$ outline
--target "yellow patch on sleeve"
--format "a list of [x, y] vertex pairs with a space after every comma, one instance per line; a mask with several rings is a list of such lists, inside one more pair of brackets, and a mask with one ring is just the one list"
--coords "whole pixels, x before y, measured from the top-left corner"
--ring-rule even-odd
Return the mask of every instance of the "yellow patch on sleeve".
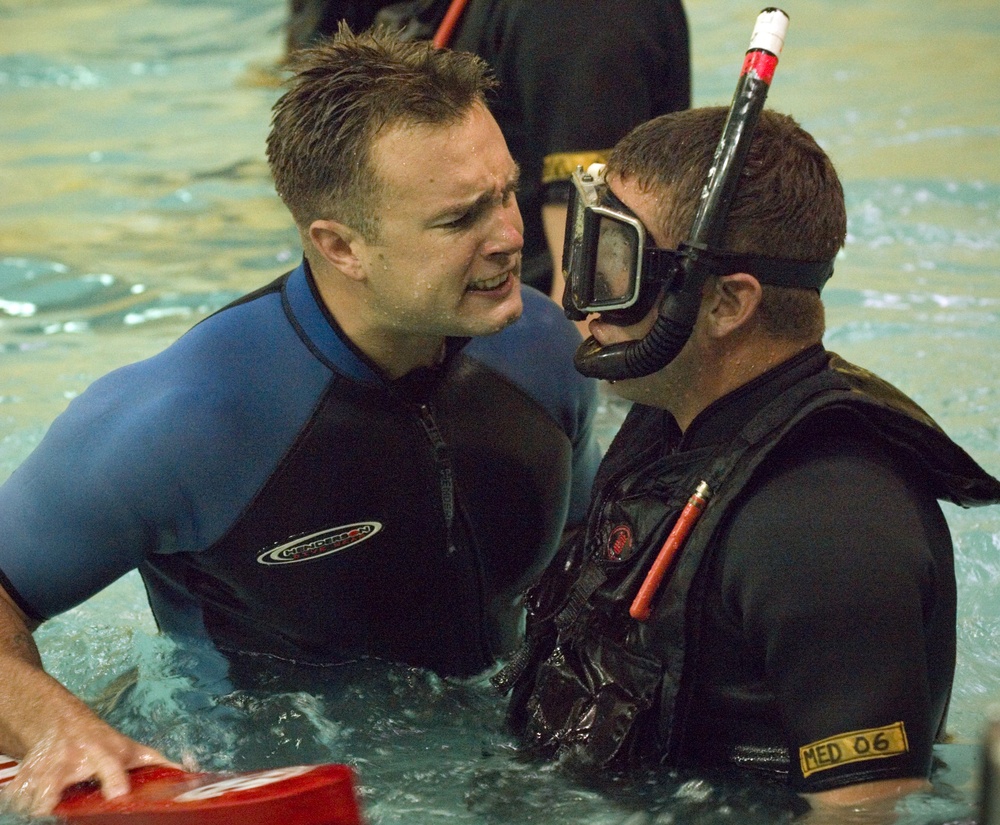
[[814, 773], [856, 762], [890, 757], [908, 752], [908, 742], [903, 721], [888, 726], [850, 732], [827, 738], [799, 748], [800, 765], [803, 777], [807, 777]]

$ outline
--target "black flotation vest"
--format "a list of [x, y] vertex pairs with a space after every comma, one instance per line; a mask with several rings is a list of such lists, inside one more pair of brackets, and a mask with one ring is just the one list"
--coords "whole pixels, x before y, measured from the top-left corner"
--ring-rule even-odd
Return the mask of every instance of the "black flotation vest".
[[[501, 691], [513, 690], [508, 719], [529, 750], [544, 756], [558, 755], [569, 765], [583, 769], [626, 766], [648, 759], [676, 765], [682, 752], [690, 701], [685, 691], [685, 663], [695, 660], [700, 612], [698, 592], [726, 515], [761, 463], [791, 430], [808, 418], [830, 412], [846, 414], [926, 480], [935, 497], [966, 507], [1000, 502], [1000, 483], [986, 472], [907, 396], [876, 376], [828, 352], [829, 366], [802, 380], [764, 407], [725, 446], [685, 452], [685, 461], [663, 467], [661, 439], [627, 440], [647, 445], [636, 455], [610, 450], [611, 472], [604, 467], [591, 506], [586, 536], [565, 545], [530, 594], [527, 642], [493, 681]], [[662, 585], [649, 622], [639, 623], [629, 616], [629, 606], [655, 556], [690, 495], [703, 480], [714, 492]], [[620, 548], [610, 530], [622, 522], [631, 524], [637, 544], [628, 564], [610, 557]]]

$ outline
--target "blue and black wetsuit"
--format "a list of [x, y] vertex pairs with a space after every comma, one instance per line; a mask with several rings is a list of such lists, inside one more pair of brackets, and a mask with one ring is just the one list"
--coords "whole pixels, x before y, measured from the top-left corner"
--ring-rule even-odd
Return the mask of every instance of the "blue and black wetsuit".
[[77, 398], [0, 490], [0, 580], [25, 612], [40, 621], [72, 607], [134, 567], [140, 569], [159, 628], [177, 636], [206, 640], [220, 650], [259, 653], [293, 661], [323, 664], [369, 655], [458, 675], [478, 673], [515, 644], [522, 624], [517, 596], [552, 556], [564, 526], [581, 522], [599, 455], [591, 428], [597, 389], [571, 367], [579, 335], [550, 300], [525, 288], [523, 317], [489, 338], [450, 341], [443, 365], [390, 382], [343, 336], [319, 300], [306, 263], [280, 279], [206, 319], [157, 356], [110, 373]]

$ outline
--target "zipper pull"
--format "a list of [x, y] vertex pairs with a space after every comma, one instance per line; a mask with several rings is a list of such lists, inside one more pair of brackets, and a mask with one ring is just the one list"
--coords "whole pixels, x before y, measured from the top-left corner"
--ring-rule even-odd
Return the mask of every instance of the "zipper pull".
[[420, 422], [433, 448], [434, 460], [438, 470], [442, 507], [446, 530], [447, 555], [452, 556], [458, 552], [454, 542], [453, 529], [455, 510], [454, 478], [450, 456], [450, 451], [436, 423], [432, 410], [428, 404], [418, 404]]

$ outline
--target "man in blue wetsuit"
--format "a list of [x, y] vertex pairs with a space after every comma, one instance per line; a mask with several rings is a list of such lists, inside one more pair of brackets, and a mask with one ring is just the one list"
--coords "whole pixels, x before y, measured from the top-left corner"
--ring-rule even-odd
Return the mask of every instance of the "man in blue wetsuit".
[[[577, 173], [566, 308], [578, 314], [600, 313], [577, 357], [582, 370], [614, 379], [617, 393], [636, 401], [601, 464], [585, 530], [565, 546], [530, 596], [527, 644], [495, 682], [514, 691], [510, 720], [531, 750], [589, 772], [647, 764], [742, 771], [802, 793], [816, 809], [870, 803], [927, 786], [934, 743], [943, 732], [955, 661], [956, 586], [951, 538], [938, 499], [969, 507], [1000, 502], [1000, 482], [985, 472], [912, 401], [884, 381], [823, 349], [824, 316], [820, 293], [847, 232], [843, 192], [829, 157], [791, 118], [764, 110], [754, 133], [717, 246], [678, 249], [690, 232], [728, 112], [716, 107], [666, 115], [637, 128], [614, 149], [606, 166]], [[704, 283], [692, 289], [693, 318], [674, 349], [650, 343], [691, 279], [690, 254], [705, 267]]]
[[305, 256], [301, 266], [200, 323], [161, 354], [103, 377], [70, 405], [35, 451], [0, 489], [0, 750], [25, 760], [6, 794], [37, 813], [50, 810], [66, 785], [95, 776], [109, 795], [128, 787], [124, 769], [163, 758], [107, 726], [43, 670], [29, 631], [133, 569], [140, 570], [160, 629], [220, 653], [238, 685], [275, 665], [288, 677], [362, 657], [376, 657], [462, 677], [479, 673], [518, 645], [522, 618], [519, 595], [553, 555], [564, 529], [581, 522], [599, 457], [591, 426], [596, 387], [571, 368], [579, 333], [548, 298], [519, 284], [522, 225], [516, 198], [519, 171], [483, 98], [493, 82], [483, 61], [470, 54], [435, 50], [429, 43], [345, 32], [320, 48], [303, 52], [289, 91], [276, 103], [267, 149], [275, 184], [301, 232]]

